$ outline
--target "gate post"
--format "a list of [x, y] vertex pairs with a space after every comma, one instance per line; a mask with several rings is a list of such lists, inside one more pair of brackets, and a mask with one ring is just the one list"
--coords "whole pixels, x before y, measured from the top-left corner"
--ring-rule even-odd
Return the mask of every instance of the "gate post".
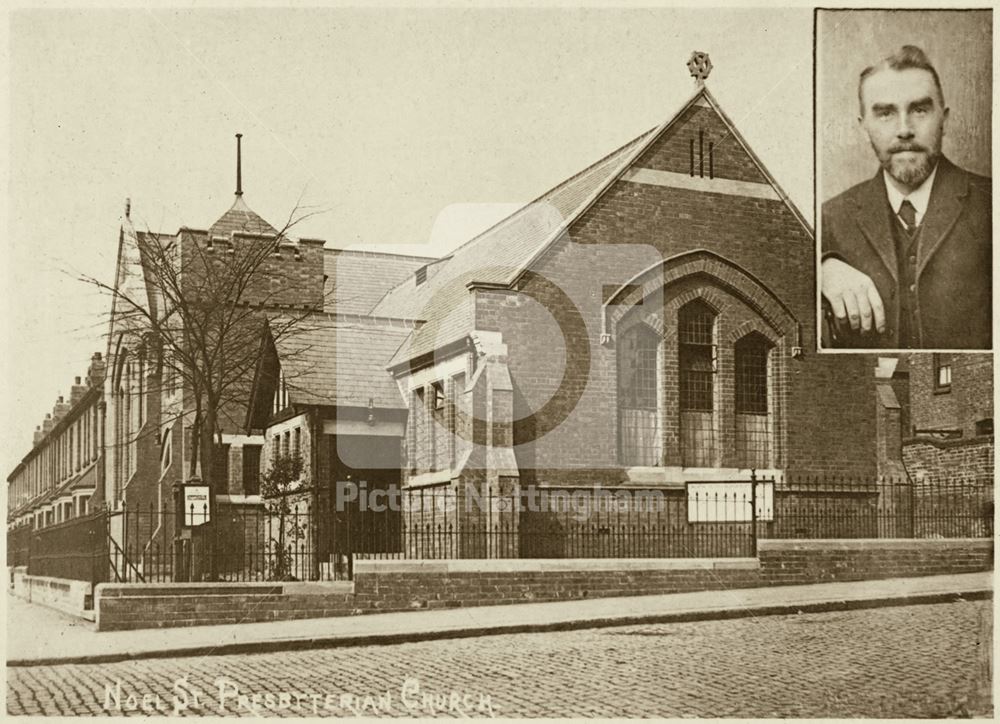
[[758, 554], [757, 543], [757, 527], [756, 504], [756, 471], [753, 467], [751, 470], [751, 536], [752, 554], [755, 558]]

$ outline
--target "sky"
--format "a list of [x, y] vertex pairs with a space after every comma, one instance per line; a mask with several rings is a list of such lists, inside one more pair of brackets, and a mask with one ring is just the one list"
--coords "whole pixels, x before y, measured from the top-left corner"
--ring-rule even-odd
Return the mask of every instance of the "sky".
[[709, 52], [714, 67], [707, 86], [805, 217], [812, 220], [812, 10], [628, 8], [341, 8], [312, 9], [16, 10], [8, 15], [7, 126], [7, 225], [2, 305], [5, 444], [0, 452], [5, 477], [31, 447], [32, 432], [97, 351], [105, 352], [109, 299], [78, 278], [112, 279], [125, 198], [130, 198], [135, 226], [173, 234], [181, 225], [205, 229], [232, 204], [235, 181], [235, 132], [243, 133], [243, 185], [246, 203], [279, 229], [292, 214], [311, 214], [292, 233], [326, 240], [328, 245], [440, 254], [673, 114], [695, 89], [685, 64], [693, 50]]

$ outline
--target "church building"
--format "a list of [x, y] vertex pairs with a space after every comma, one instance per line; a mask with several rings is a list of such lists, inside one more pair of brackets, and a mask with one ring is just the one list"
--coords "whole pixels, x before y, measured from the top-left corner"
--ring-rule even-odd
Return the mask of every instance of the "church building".
[[[347, 306], [331, 301], [304, 355], [265, 339], [246, 428], [263, 434], [265, 459], [301, 450], [309, 483], [323, 495], [336, 496], [336, 485], [361, 480], [371, 489], [402, 497], [404, 516], [417, 498], [517, 495], [558, 490], [656, 490], [673, 497], [690, 495], [691, 486], [770, 480], [777, 491], [795, 476], [833, 474], [871, 481], [879, 473], [874, 358], [866, 355], [819, 355], [815, 335], [815, 250], [812, 230], [704, 85], [706, 56], [695, 53], [691, 66], [697, 87], [687, 102], [660, 124], [592, 164], [444, 257], [414, 267], [381, 294], [353, 295], [354, 286], [381, 275], [377, 261], [331, 277]], [[372, 520], [368, 536], [398, 524], [388, 511]], [[529, 526], [531, 515], [503, 519], [515, 533]], [[329, 503], [342, 513], [343, 500]]]

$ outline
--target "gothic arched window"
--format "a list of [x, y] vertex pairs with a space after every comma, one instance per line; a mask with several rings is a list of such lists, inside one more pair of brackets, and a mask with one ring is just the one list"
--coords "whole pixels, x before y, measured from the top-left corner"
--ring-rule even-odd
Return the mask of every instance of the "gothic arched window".
[[683, 466], [710, 467], [717, 465], [716, 438], [715, 375], [717, 371], [716, 312], [701, 300], [695, 300], [683, 306], [678, 313], [678, 385]]
[[771, 466], [771, 437], [769, 365], [770, 342], [759, 333], [752, 333], [737, 341], [734, 348], [736, 433], [736, 449], [738, 466], [746, 468], [765, 468]]
[[660, 338], [650, 327], [640, 323], [627, 330], [621, 337], [618, 344], [619, 356], [618, 361], [619, 425], [620, 456], [622, 464], [633, 466], [657, 466], [661, 464], [662, 450], [662, 437], [660, 429], [659, 400], [660, 396], [659, 369], [659, 354]]

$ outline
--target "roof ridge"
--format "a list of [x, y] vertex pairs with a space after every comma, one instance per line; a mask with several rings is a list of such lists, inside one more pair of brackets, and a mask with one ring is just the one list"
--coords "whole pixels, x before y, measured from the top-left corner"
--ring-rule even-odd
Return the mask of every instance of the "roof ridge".
[[[347, 312], [333, 312], [322, 310], [309, 311], [301, 320], [305, 321], [311, 319], [322, 318], [334, 323], [340, 322], [347, 323], [357, 322], [366, 323], [375, 326], [392, 326], [397, 325], [408, 328], [415, 328], [424, 323], [421, 319]], [[279, 313], [274, 316], [281, 316], [280, 312], [284, 310], [278, 310]]]
[[337, 254], [348, 254], [362, 256], [378, 256], [412, 260], [438, 261], [446, 257], [429, 256], [414, 254], [405, 254], [398, 252], [385, 252], [372, 250], [354, 249], [347, 249], [336, 247], [324, 247], [324, 253]]
[[[450, 253], [435, 262], [446, 262], [452, 259], [465, 248], [489, 236], [509, 223], [513, 223], [529, 209], [544, 200], [553, 196], [562, 189], [568, 188], [601, 166], [655, 131], [658, 126], [654, 126], [626, 142], [574, 174], [560, 182], [532, 200], [520, 206], [516, 210], [453, 249]], [[385, 300], [405, 289], [408, 279], [390, 288], [384, 293], [373, 309], [377, 309]]]
[[618, 154], [641, 138], [655, 130], [659, 126], [655, 126], [641, 133], [576, 173], [546, 191], [537, 197], [523, 204], [516, 210], [473, 237], [453, 249], [446, 258], [450, 258], [466, 246], [492, 232], [530, 207], [549, 197], [559, 190], [569, 185]]

